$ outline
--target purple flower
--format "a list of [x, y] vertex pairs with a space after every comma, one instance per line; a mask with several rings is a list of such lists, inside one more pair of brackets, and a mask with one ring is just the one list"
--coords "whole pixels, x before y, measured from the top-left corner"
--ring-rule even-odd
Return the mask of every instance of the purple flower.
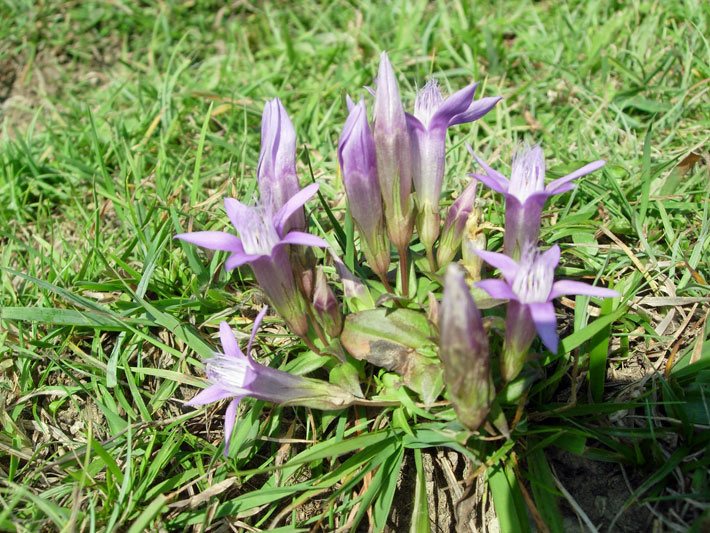
[[422, 242], [427, 250], [431, 250], [439, 233], [439, 200], [444, 176], [447, 129], [451, 126], [475, 121], [485, 115], [500, 101], [502, 97], [489, 97], [474, 101], [473, 97], [478, 84], [472, 84], [444, 99], [435, 80], [429, 80], [417, 94], [413, 114], [407, 116], [413, 155], [412, 161], [414, 189], [418, 205], [417, 227]]
[[390, 252], [385, 230], [381, 197], [377, 174], [377, 167], [374, 138], [367, 120], [367, 114], [364, 99], [356, 105], [349, 102], [349, 114], [339, 141], [338, 156], [348, 200], [349, 208], [364, 242], [364, 253], [373, 271], [381, 278], [386, 277], [390, 262]]
[[499, 269], [504, 279], [500, 280], [492, 279], [480, 281], [476, 285], [488, 292], [491, 297], [510, 300], [506, 320], [506, 336], [502, 370], [503, 379], [508, 381], [516, 377], [524, 364], [527, 352], [537, 332], [545, 346], [553, 353], [557, 353], [558, 345], [557, 323], [552, 300], [563, 295], [586, 295], [596, 297], [618, 297], [619, 293], [610, 289], [592, 286], [582, 282], [567, 280], [554, 281], [554, 272], [560, 260], [560, 248], [556, 245], [541, 254], [536, 248], [526, 249], [519, 263], [504, 254], [479, 250], [478, 255], [490, 265]]
[[543, 206], [549, 197], [572, 190], [575, 186], [571, 181], [604, 167], [605, 161], [599, 160], [588, 164], [568, 175], [553, 181], [545, 187], [545, 164], [542, 149], [537, 146], [525, 146], [516, 153], [513, 159], [510, 181], [474, 154], [469, 145], [469, 150], [478, 163], [484, 170], [485, 174], [471, 174], [492, 189], [503, 194], [506, 199], [506, 218], [504, 244], [504, 253], [517, 260], [528, 246], [536, 246], [539, 236]]
[[476, 190], [478, 182], [473, 180], [450, 207], [447, 214], [437, 252], [437, 260], [439, 267], [445, 266], [453, 260], [461, 246], [467, 222], [473, 210], [476, 197]]
[[226, 411], [224, 421], [225, 439], [224, 454], [227, 455], [237, 412], [238, 403], [245, 396], [280, 404], [301, 405], [319, 409], [341, 409], [355, 400], [349, 393], [329, 383], [294, 375], [262, 365], [252, 359], [251, 350], [256, 333], [268, 308], [264, 307], [256, 318], [247, 347], [246, 354], [242, 352], [230, 327], [225, 321], [220, 324], [220, 338], [223, 351], [215, 353], [213, 357], [206, 361], [206, 373], [210, 385], [186, 403], [190, 406], [199, 406], [226, 399], [231, 399]]
[[286, 226], [293, 213], [302, 208], [303, 204], [317, 192], [318, 184], [312, 184], [292, 196], [274, 215], [269, 206], [259, 205], [249, 207], [232, 198], [225, 199], [225, 209], [231, 222], [239, 234], [239, 237], [226, 232], [214, 231], [204, 231], [175, 235], [179, 239], [209, 249], [231, 252], [225, 264], [225, 269], [230, 270], [246, 264], [250, 265], [260, 286], [278, 312], [286, 321], [294, 332], [300, 336], [306, 335], [308, 328], [305, 303], [301, 294], [297, 289], [292, 268], [289, 260], [288, 245], [328, 247], [327, 242], [320, 238], [300, 231], [287, 231]]
[[410, 198], [412, 183], [412, 168], [409, 137], [404, 109], [401, 101], [395, 74], [386, 52], [382, 52], [376, 84], [374, 115], [374, 138], [376, 149], [377, 173], [385, 209], [385, 218], [390, 239], [400, 251], [405, 250], [409, 243], [413, 229], [412, 224]]
[[439, 313], [439, 354], [444, 370], [444, 378], [458, 417], [465, 426], [475, 431], [485, 420], [495, 393], [490, 371], [489, 343], [480, 312], [475, 304], [461, 268], [451, 263], [446, 272], [443, 297]]
[[[261, 147], [257, 171], [258, 183], [261, 201], [263, 205], [275, 212], [282, 208], [288, 200], [297, 194], [300, 189], [296, 171], [296, 136], [294, 127], [280, 99], [276, 98], [266, 103], [262, 116]], [[305, 228], [305, 219], [302, 209], [296, 209], [286, 223], [288, 229], [294, 228], [302, 232]]]

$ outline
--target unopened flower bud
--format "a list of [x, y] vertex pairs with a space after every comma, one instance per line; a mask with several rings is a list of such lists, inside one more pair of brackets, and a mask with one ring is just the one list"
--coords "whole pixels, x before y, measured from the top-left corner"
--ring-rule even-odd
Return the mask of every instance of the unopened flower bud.
[[448, 267], [445, 278], [444, 293], [440, 309], [439, 326], [440, 338], [439, 355], [444, 367], [444, 379], [459, 420], [471, 430], [476, 430], [484, 421], [490, 409], [495, 393], [490, 371], [489, 345], [480, 312], [475, 304], [461, 268], [453, 264]]
[[386, 277], [390, 262], [390, 248], [386, 233], [380, 188], [378, 181], [374, 139], [368, 122], [364, 99], [356, 105], [352, 105], [339, 141], [338, 155], [350, 211], [360, 233], [363, 243], [363, 250], [370, 266], [380, 278]]
[[340, 312], [338, 301], [328, 283], [323, 269], [319, 266], [316, 271], [315, 282], [313, 297], [313, 307], [316, 313], [316, 317], [328, 336], [335, 338], [339, 336], [343, 326], [342, 316]]
[[476, 193], [477, 181], [473, 180], [450, 207], [447, 215], [437, 252], [437, 259], [439, 267], [444, 267], [453, 260], [461, 246], [467, 222], [474, 208], [474, 203], [476, 199]]
[[[280, 99], [276, 98], [266, 103], [262, 116], [261, 148], [257, 170], [258, 183], [262, 205], [275, 212], [282, 208], [290, 198], [294, 196], [300, 189], [296, 171], [296, 135], [294, 127]], [[303, 209], [296, 209], [285, 224], [285, 229], [305, 230], [305, 221]]]
[[394, 71], [387, 55], [384, 51], [380, 59], [375, 97], [374, 122], [374, 138], [376, 149], [377, 173], [385, 209], [385, 219], [390, 239], [399, 250], [404, 250], [408, 246], [413, 230], [412, 202], [410, 197], [412, 186], [412, 166], [409, 134], [405, 115]]

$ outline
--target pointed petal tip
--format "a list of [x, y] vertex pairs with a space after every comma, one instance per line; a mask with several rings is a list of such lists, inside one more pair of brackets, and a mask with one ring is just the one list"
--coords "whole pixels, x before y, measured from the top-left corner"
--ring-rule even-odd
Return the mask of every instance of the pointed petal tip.
[[474, 283], [476, 287], [481, 289], [488, 293], [491, 298], [509, 300], [518, 300], [518, 298], [512, 290], [510, 286], [506, 281], [498, 279], [487, 279]]
[[243, 357], [244, 355], [239, 346], [236, 338], [232, 329], [226, 321], [222, 321], [219, 326], [219, 334], [220, 340], [224, 354], [231, 357]]
[[232, 397], [232, 393], [229, 392], [216, 385], [210, 385], [203, 389], [187, 402], [184, 404], [190, 407], [198, 407]]
[[553, 285], [550, 295], [550, 300], [562, 296], [582, 295], [599, 298], [616, 298], [621, 297], [620, 293], [612, 289], [591, 285], [587, 283], [573, 280], [557, 280]]
[[252, 359], [251, 352], [254, 341], [257, 333], [266, 314], [267, 314], [269, 308], [268, 304], [261, 309], [254, 321], [252, 329], [249, 340], [247, 346], [246, 357], [251, 361]]
[[504, 254], [485, 250], [475, 250], [475, 253], [482, 259], [491, 266], [499, 270], [504, 278], [508, 283], [512, 284], [518, 274], [519, 266], [516, 261]]

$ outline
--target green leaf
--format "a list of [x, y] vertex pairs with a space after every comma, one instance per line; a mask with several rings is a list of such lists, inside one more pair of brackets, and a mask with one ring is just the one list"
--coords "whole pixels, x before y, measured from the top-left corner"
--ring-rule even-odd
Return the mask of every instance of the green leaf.
[[651, 178], [651, 160], [650, 156], [652, 127], [654, 126], [652, 120], [649, 124], [644, 140], [642, 159], [641, 180], [641, 193], [637, 223], [639, 228], [643, 228], [643, 224], [645, 219], [648, 206], [650, 192]]
[[511, 466], [502, 462], [488, 469], [488, 484], [492, 494], [495, 511], [499, 522], [500, 532], [526, 533], [530, 531], [526, 507], [515, 475]]
[[29, 321], [62, 326], [87, 327], [110, 331], [120, 331], [126, 328], [120, 322], [125, 322], [134, 325], [150, 325], [150, 321], [143, 319], [126, 318], [118, 319], [108, 314], [103, 314], [97, 311], [84, 312], [79, 310], [35, 307], [3, 307], [0, 311], [0, 320], [10, 320]]
[[136, 519], [128, 530], [128, 533], [139, 533], [151, 530], [151, 522], [162, 509], [167, 506], [168, 499], [165, 495], [160, 494], [146, 507]]
[[538, 448], [527, 454], [527, 461], [530, 477], [530, 484], [533, 498], [539, 512], [549, 529], [551, 533], [564, 533], [564, 528], [558, 503], [558, 496], [552, 472], [547, 460], [543, 449]]
[[423, 467], [422, 454], [420, 449], [414, 449], [414, 455], [416, 474], [416, 479], [414, 499], [410, 529], [410, 533], [430, 533], [430, 526], [428, 502], [429, 501], [426, 485], [426, 479]]
[[[342, 362], [331, 369], [329, 376], [329, 381], [334, 384], [339, 386], [360, 399], [364, 397], [361, 387], [359, 374], [359, 370], [355, 365], [352, 359], [347, 360], [349, 361]], [[357, 362], [358, 365], [364, 365], [360, 362]]]
[[213, 102], [211, 102], [204, 118], [198, 142], [193, 171], [190, 198], [190, 205], [194, 205], [197, 203], [198, 193], [200, 190], [199, 184], [200, 180], [201, 166], [202, 158], [205, 144], [205, 140], [212, 113]]
[[582, 329], [573, 333], [560, 341], [560, 349], [557, 355], [548, 355], [543, 362], [545, 366], [558, 359], [589, 340], [605, 328], [626, 314], [629, 309], [625, 306], [621, 306], [613, 312], [596, 320]]
[[[592, 337], [590, 341], [589, 359], [589, 379], [592, 396], [595, 402], [601, 402], [603, 395], [606, 375], [607, 359], [611, 337], [611, 322]], [[601, 317], [609, 315], [612, 311], [615, 299], [609, 298], [602, 301], [601, 308]]]
[[404, 455], [404, 448], [400, 446], [397, 450], [379, 469], [372, 481], [372, 486], [378, 486], [378, 495], [375, 501], [372, 509], [373, 523], [375, 532], [382, 532], [386, 526], [388, 517], [390, 516], [393, 501]]
[[591, 256], [596, 256], [599, 250], [597, 241], [593, 234], [589, 233], [581, 232], [575, 229], [572, 234], [572, 239], [574, 243], [583, 247], [585, 252]]
[[400, 375], [407, 386], [421, 395], [425, 403], [432, 403], [443, 389], [443, 373], [440, 365], [436, 359], [423, 355], [428, 352], [435, 352], [436, 348], [433, 340], [435, 336], [432, 326], [422, 313], [408, 309], [390, 310], [381, 308], [359, 312], [346, 317], [341, 339], [343, 345], [354, 358], [365, 361], [394, 372]]

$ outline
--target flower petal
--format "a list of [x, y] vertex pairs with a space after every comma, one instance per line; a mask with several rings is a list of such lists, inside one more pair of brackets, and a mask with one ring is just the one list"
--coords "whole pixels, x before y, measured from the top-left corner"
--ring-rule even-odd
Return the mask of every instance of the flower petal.
[[557, 332], [557, 324], [554, 307], [551, 302], [545, 302], [543, 303], [534, 303], [528, 304], [531, 316], [535, 324], [536, 330], [546, 348], [556, 355], [558, 349], [559, 339]]
[[235, 228], [239, 231], [244, 227], [243, 221], [254, 216], [254, 207], [247, 206], [238, 200], [233, 198], [225, 198], [224, 201], [225, 210], [230, 221]]
[[185, 404], [189, 406], [200, 406], [219, 401], [224, 399], [233, 397], [233, 393], [229, 392], [217, 385], [211, 385], [201, 391]]
[[229, 271], [239, 267], [245, 264], [250, 263], [263, 256], [261, 255], [254, 255], [243, 253], [234, 252], [230, 256], [225, 263], [225, 269]]
[[507, 187], [503, 186], [500, 182], [491, 176], [486, 174], [472, 173], [468, 175], [478, 180], [485, 185], [491, 189], [499, 193], [503, 194], [507, 194]]
[[509, 187], [509, 180], [503, 175], [495, 170], [491, 167], [483, 160], [476, 155], [470, 145], [466, 143], [466, 147], [468, 151], [489, 177], [497, 181], [501, 185], [499, 186], [503, 188], [507, 191]]
[[227, 322], [224, 321], [220, 323], [219, 335], [224, 354], [233, 357], [244, 357], [244, 355], [239, 347], [236, 337]]
[[285, 224], [291, 216], [294, 213], [304, 205], [318, 190], [319, 186], [317, 183], [313, 183], [304, 188], [288, 200], [278, 211], [274, 217], [274, 225], [279, 235], [282, 235]]
[[449, 121], [449, 126], [472, 122], [482, 117], [492, 110], [503, 97], [487, 97], [474, 101], [465, 111], [454, 116]]
[[531, 204], [536, 205], [540, 212], [551, 195], [548, 191], [544, 191], [540, 192], [533, 193], [526, 198], [522, 204], [526, 207]]
[[559, 195], [570, 191], [575, 189], [576, 188], [576, 184], [572, 183], [566, 183], [568, 184], [563, 184], [555, 189], [553, 194], [555, 195]]
[[235, 397], [229, 404], [226, 410], [224, 420], [224, 429], [225, 435], [223, 456], [228, 457], [229, 449], [233, 430], [236, 420], [237, 410], [241, 397]]
[[593, 172], [603, 167], [607, 163], [603, 160], [599, 160], [588, 164], [577, 170], [561, 178], [555, 180], [549, 183], [546, 188], [546, 191], [552, 194], [558, 194], [565, 191], [560, 191], [560, 188], [564, 185], [578, 178]]
[[503, 254], [499, 253], [481, 250], [476, 250], [477, 255], [490, 265], [500, 270], [503, 276], [508, 283], [512, 284], [518, 272], [519, 268], [518, 264], [511, 258]]
[[561, 253], [559, 245], [554, 245], [543, 253], [541, 255], [540, 259], [545, 262], [545, 263], [549, 269], [554, 270], [558, 266], [560, 258]]
[[195, 232], [178, 234], [174, 238], [205, 248], [212, 250], [239, 252], [243, 252], [241, 241], [237, 236], [225, 232], [215, 231], [199, 231]]
[[352, 112], [353, 109], [356, 105], [354, 101], [352, 99], [349, 94], [346, 94], [345, 97], [346, 101], [346, 105], [348, 112]]
[[499, 299], [517, 300], [517, 297], [506, 281], [498, 279], [488, 279], [477, 282], [475, 286], [485, 290], [492, 298]]
[[552, 299], [565, 295], [584, 295], [594, 297], [607, 298], [612, 297], [618, 297], [621, 295], [616, 291], [608, 288], [598, 287], [582, 282], [570, 280], [559, 280], [554, 283], [549, 298]]
[[462, 123], [460, 122], [451, 123], [454, 117], [465, 112], [472, 104], [473, 97], [478, 84], [474, 83], [456, 92], [448, 97], [439, 107], [432, 117], [429, 124], [429, 129], [438, 127], [445, 128], [451, 125]]
[[281, 240], [279, 244], [285, 244], [309, 246], [317, 247], [328, 248], [329, 244], [322, 238], [303, 232], [291, 231]]
[[256, 335], [262, 321], [268, 310], [268, 306], [265, 306], [259, 313], [256, 318], [253, 324], [251, 333], [250, 338], [248, 342], [247, 349], [246, 353], [248, 358], [251, 358], [251, 349]]
[[405, 113], [406, 120], [408, 129], [410, 133], [410, 135], [414, 135], [418, 132], [425, 132], [426, 128], [418, 118], [411, 114]]

